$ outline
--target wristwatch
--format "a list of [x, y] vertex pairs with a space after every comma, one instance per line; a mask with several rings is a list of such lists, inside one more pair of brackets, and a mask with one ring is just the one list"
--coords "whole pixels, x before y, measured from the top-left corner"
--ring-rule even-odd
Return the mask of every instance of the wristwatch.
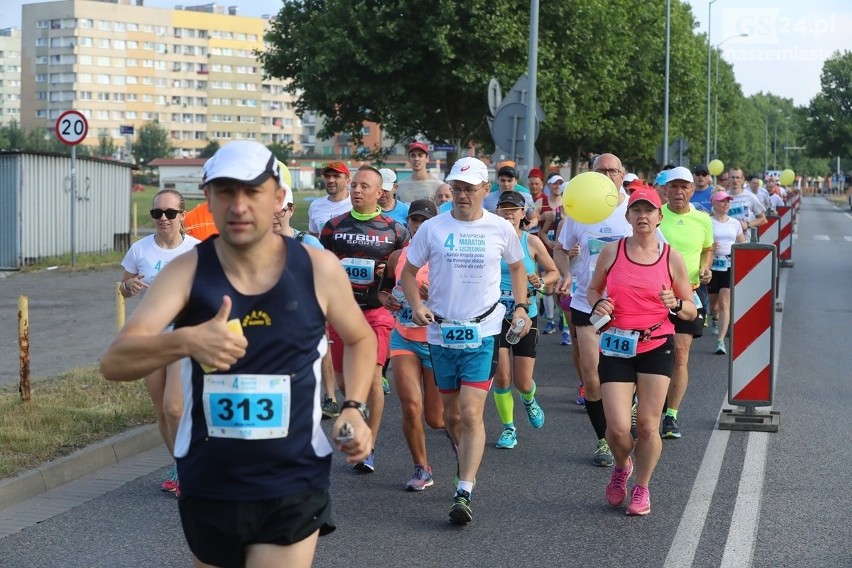
[[520, 308], [524, 310], [528, 315], [529, 312], [530, 304], [528, 303], [516, 303], [514, 307], [515, 309]]
[[348, 408], [353, 408], [359, 411], [366, 422], [369, 417], [369, 410], [368, 405], [364, 403], [351, 400], [347, 400], [342, 403], [340, 409], [342, 410]]
[[673, 313], [677, 313], [681, 311], [683, 307], [683, 301], [680, 299], [678, 299], [676, 307], [669, 310]]

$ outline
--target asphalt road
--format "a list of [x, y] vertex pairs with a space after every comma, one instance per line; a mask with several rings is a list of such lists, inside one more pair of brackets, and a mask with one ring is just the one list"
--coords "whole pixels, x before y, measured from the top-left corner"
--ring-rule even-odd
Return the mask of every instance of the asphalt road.
[[[420, 494], [402, 491], [412, 469], [399, 427], [399, 404], [393, 392], [387, 400], [374, 475], [357, 476], [337, 458], [331, 472], [338, 531], [320, 541], [315, 566], [483, 566], [852, 567], [848, 513], [852, 506], [848, 483], [850, 378], [849, 315], [852, 311], [852, 217], [820, 198], [805, 198], [793, 255], [796, 267], [782, 270], [783, 312], [778, 315], [779, 355], [774, 409], [781, 411], [781, 429], [775, 434], [720, 431], [714, 427], [727, 390], [727, 357], [714, 355], [715, 337], [709, 334], [692, 345], [689, 389], [679, 415], [683, 439], [664, 442], [663, 454], [651, 485], [653, 512], [648, 518], [633, 518], [607, 506], [603, 495], [610, 471], [590, 465], [595, 440], [586, 413], [574, 403], [576, 374], [557, 335], [541, 337], [536, 379], [547, 422], [541, 431], [532, 430], [516, 405], [519, 445], [511, 451], [493, 448], [501, 427], [492, 403], [486, 405], [488, 444], [473, 499], [474, 521], [464, 529], [450, 525], [446, 518], [452, 494], [453, 456], [444, 436], [431, 432], [427, 440], [437, 484]], [[0, 540], [0, 565], [9, 567], [186, 566], [190, 560], [180, 531], [175, 498], [159, 492], [158, 473], [138, 480], [68, 512]], [[81, 332], [54, 338], [54, 354], [75, 350], [78, 339], [97, 357], [106, 338], [95, 339]], [[98, 310], [99, 301], [69, 300], [67, 305]], [[4, 303], [9, 282], [26, 282], [23, 274], [0, 282]], [[62, 355], [62, 360], [92, 363], [92, 359]], [[71, 331], [80, 323], [67, 315]], [[94, 273], [79, 276], [99, 282]]]

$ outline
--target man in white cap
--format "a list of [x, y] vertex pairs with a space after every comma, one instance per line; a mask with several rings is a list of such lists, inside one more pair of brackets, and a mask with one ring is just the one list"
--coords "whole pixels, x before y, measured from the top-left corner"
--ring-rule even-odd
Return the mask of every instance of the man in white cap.
[[407, 226], [407, 219], [409, 208], [409, 204], [400, 201], [396, 199], [397, 187], [397, 177], [395, 172], [388, 168], [381, 168], [379, 171], [382, 177], [382, 191], [377, 202], [382, 209], [382, 213], [392, 218], [399, 223]]
[[[519, 336], [527, 335], [532, 325], [528, 312], [527, 278], [520, 241], [512, 226], [502, 218], [483, 209], [482, 202], [490, 187], [487, 166], [477, 158], [466, 157], [457, 161], [446, 180], [451, 186], [454, 197], [452, 212], [441, 214], [423, 223], [408, 248], [407, 260], [402, 273], [403, 289], [416, 324], [428, 326], [427, 337], [436, 381], [444, 406], [444, 421], [448, 432], [458, 447], [458, 481], [449, 516], [453, 523], [466, 524], [472, 520], [470, 500], [485, 444], [484, 407], [498, 361], [499, 343], [494, 337], [501, 332], [504, 315], [522, 324]], [[509, 265], [515, 306], [514, 314], [505, 314], [505, 307], [500, 302], [500, 273], [501, 259]], [[424, 305], [416, 279], [418, 269], [428, 263], [430, 284], [429, 298]]]
[[544, 193], [550, 198], [552, 189], [558, 192], [559, 189], [564, 182], [563, 177], [559, 174], [554, 174], [548, 178], [547, 183], [544, 189]]
[[[310, 566], [319, 536], [334, 531], [328, 492], [332, 449], [320, 425], [319, 362], [327, 348], [325, 334], [326, 318], [337, 330], [350, 355], [346, 363], [346, 392], [349, 397], [332, 432], [349, 431], [353, 439], [335, 441], [352, 463], [369, 455], [371, 434], [365, 420], [376, 341], [353, 296], [345, 273], [334, 256], [272, 233], [273, 211], [280, 210], [285, 199], [276, 158], [261, 143], [239, 140], [223, 145], [204, 166], [204, 183], [219, 236], [211, 237], [164, 267], [101, 361], [102, 374], [109, 380], [130, 381], [181, 360], [184, 383], [184, 411], [174, 446], [182, 494], [178, 504], [182, 525], [195, 565], [244, 566], [247, 560], [261, 557], [272, 566]], [[173, 321], [174, 331], [162, 331]]]
[[678, 421], [678, 410], [687, 389], [689, 352], [694, 337], [702, 337], [708, 297], [704, 294], [704, 299], [699, 299], [698, 288], [711, 280], [712, 249], [714, 240], [711, 217], [689, 203], [695, 189], [693, 174], [687, 168], [680, 166], [667, 171], [665, 189], [668, 199], [663, 208], [663, 217], [660, 229], [668, 243], [683, 256], [695, 295], [698, 316], [693, 321], [683, 321], [673, 314], [669, 317], [675, 325], [675, 350], [674, 367], [667, 397], [666, 410], [662, 427], [662, 438], [676, 439], [681, 437]]

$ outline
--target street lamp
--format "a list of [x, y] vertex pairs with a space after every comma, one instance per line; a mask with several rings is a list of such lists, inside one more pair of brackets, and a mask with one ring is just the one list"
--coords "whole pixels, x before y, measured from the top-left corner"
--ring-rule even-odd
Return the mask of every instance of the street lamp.
[[[713, 153], [714, 157], [718, 156], [717, 150], [718, 132], [718, 92], [719, 70], [719, 59], [722, 57], [719, 49], [723, 44], [732, 39], [743, 37], [748, 37], [748, 33], [743, 33], [730, 36], [715, 46], [716, 53], [715, 86], [716, 90], [715, 99], [714, 122], [714, 134]], [[708, 116], [708, 124], [709, 122], [709, 114]]]
[[711, 36], [712, 14], [712, 5], [718, 0], [710, 0], [708, 7], [708, 23], [707, 42], [708, 46], [707, 69], [707, 96], [706, 139], [705, 163], [709, 163], [710, 159], [710, 106], [711, 86], [710, 82], [711, 64]]

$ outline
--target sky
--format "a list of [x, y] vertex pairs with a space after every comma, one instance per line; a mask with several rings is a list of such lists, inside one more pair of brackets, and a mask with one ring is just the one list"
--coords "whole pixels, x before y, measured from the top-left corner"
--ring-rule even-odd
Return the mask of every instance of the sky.
[[[769, 92], [782, 97], [792, 99], [796, 105], [807, 105], [820, 89], [819, 81], [822, 64], [836, 49], [852, 49], [852, 0], [714, 0], [709, 38], [713, 45], [721, 45], [724, 59], [734, 65], [734, 73], [746, 96], [760, 92]], [[281, 0], [221, 0], [220, 4], [238, 6], [240, 15], [259, 17], [264, 14], [276, 15], [282, 5]], [[33, 2], [25, 0], [1, 0], [0, 28], [21, 26], [21, 4]], [[707, 31], [709, 0], [689, 0], [702, 33]], [[147, 7], [172, 7], [176, 4], [190, 5], [208, 3], [213, 0], [203, 0], [176, 2], [172, 0], [144, 0]], [[661, 21], [661, 30], [666, 29]], [[747, 37], [736, 37], [746, 33]]]

